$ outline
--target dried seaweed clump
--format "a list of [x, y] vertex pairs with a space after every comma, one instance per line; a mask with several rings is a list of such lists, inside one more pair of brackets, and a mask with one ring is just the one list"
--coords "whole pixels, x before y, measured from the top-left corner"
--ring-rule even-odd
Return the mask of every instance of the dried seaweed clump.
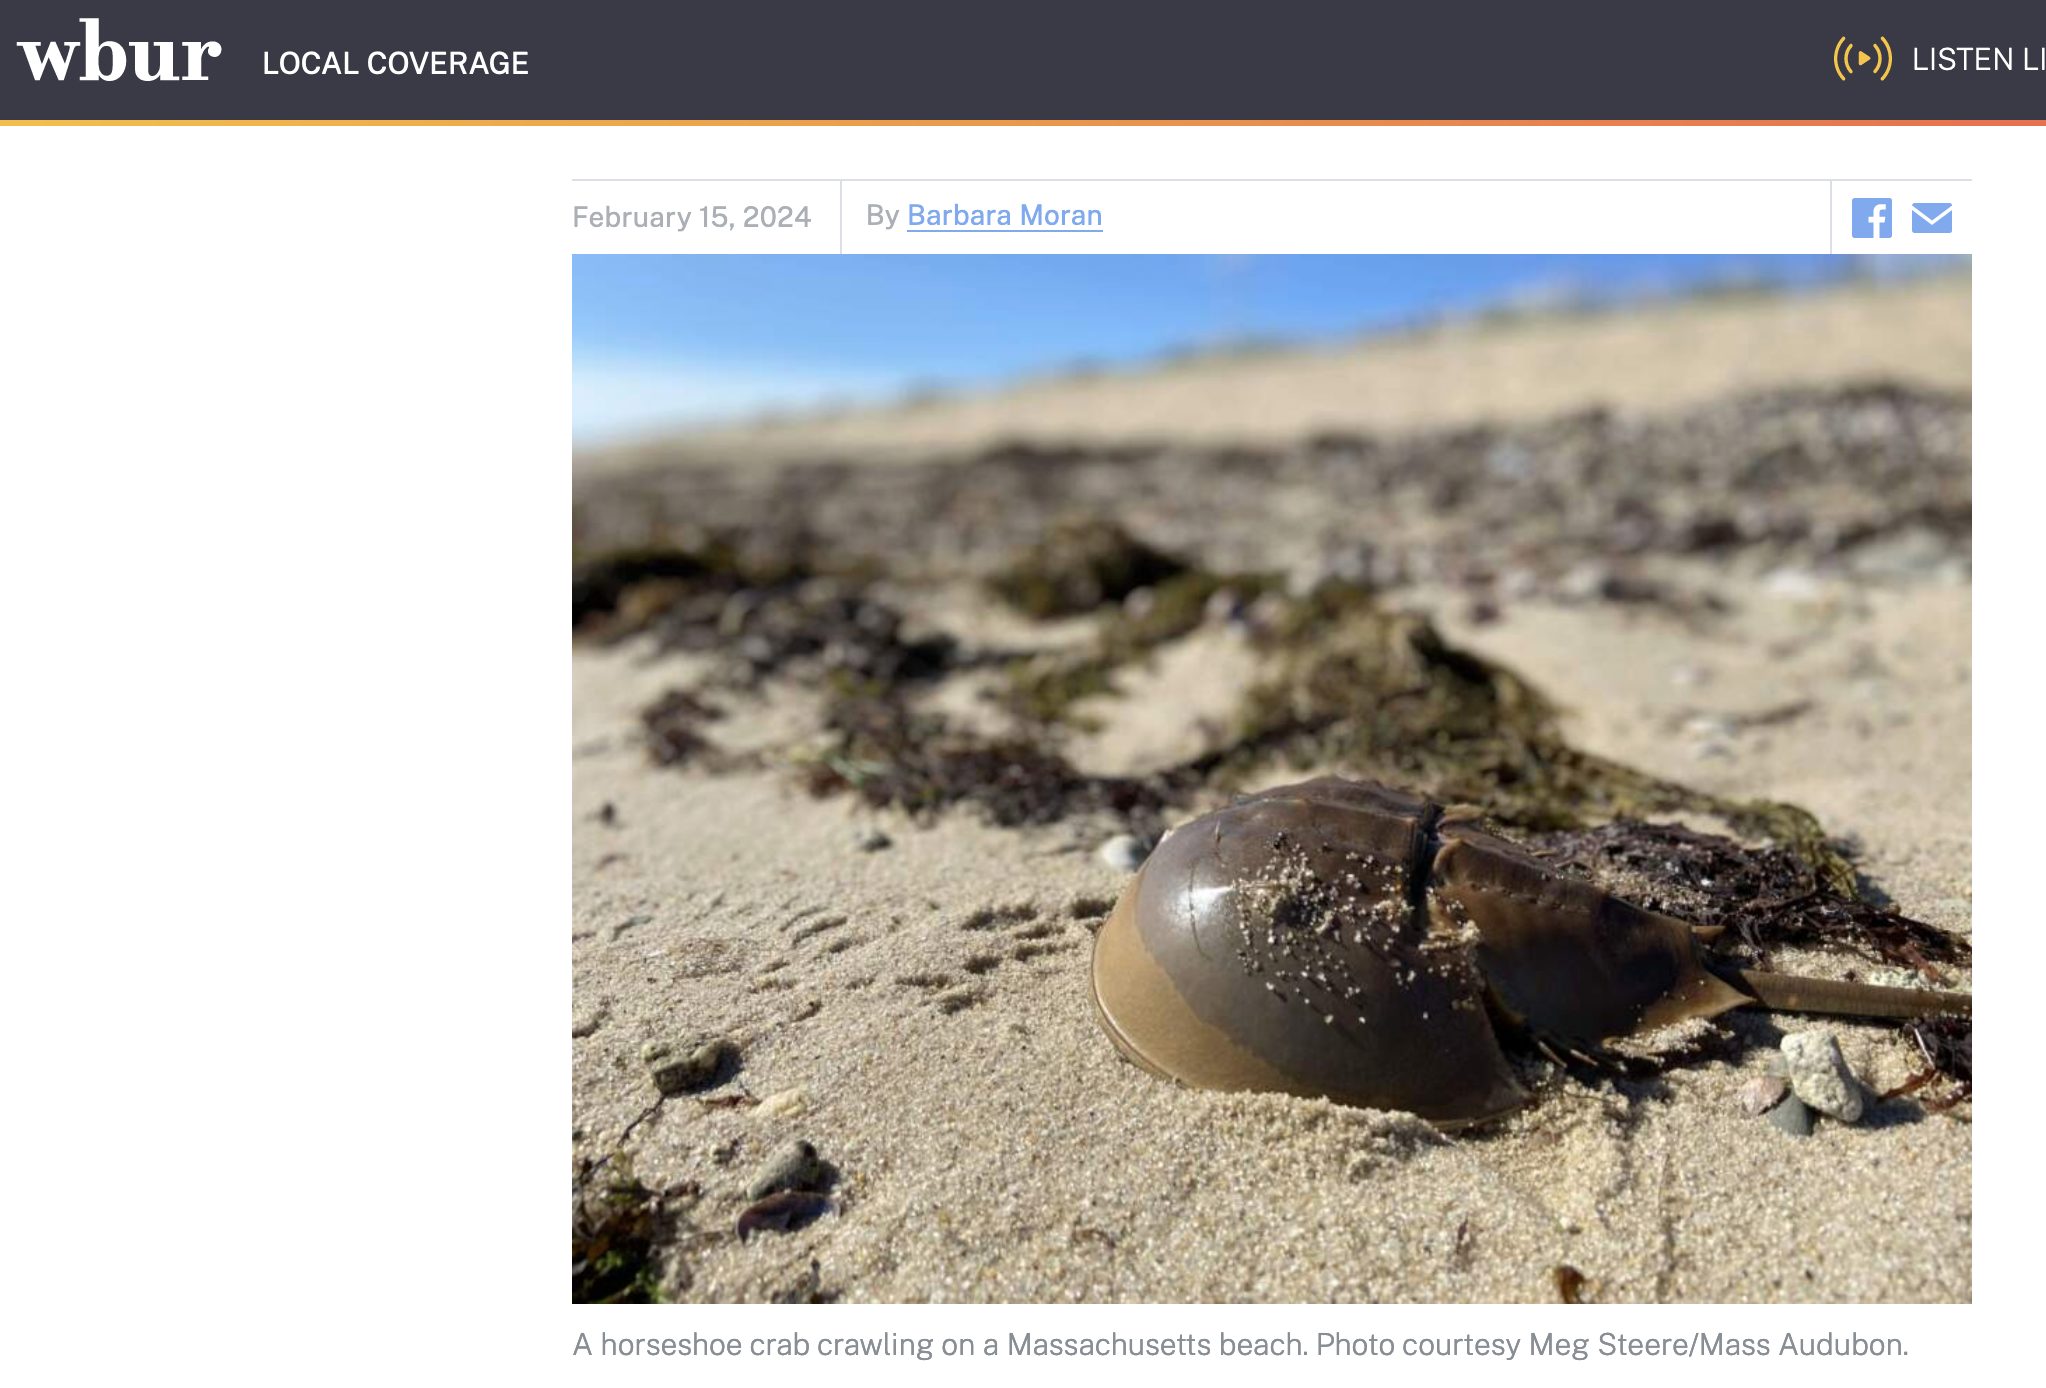
[[991, 823], [1005, 827], [1048, 824], [1078, 813], [1106, 813], [1145, 829], [1155, 828], [1167, 799], [1166, 787], [1154, 781], [1084, 775], [1040, 740], [1028, 737], [985, 738], [954, 727], [939, 714], [913, 712], [889, 698], [849, 697], [836, 700], [826, 716], [827, 745], [805, 761], [805, 780], [813, 795], [851, 791], [871, 805], [927, 816], [960, 804], [974, 807]]
[[646, 546], [612, 551], [578, 561], [572, 575], [573, 627], [579, 633], [609, 640], [636, 634], [680, 606], [693, 604], [697, 611], [712, 610], [729, 595], [742, 589], [785, 585], [802, 580], [809, 572], [807, 565], [792, 555], [749, 554], [728, 540], [711, 539], [692, 546]]
[[1089, 613], [1109, 602], [1119, 602], [1138, 589], [1155, 586], [1184, 571], [1186, 566], [1179, 560], [1137, 540], [1112, 522], [1080, 517], [1061, 522], [987, 581], [993, 594], [1033, 618], [1043, 619]]
[[1539, 769], [1561, 745], [1552, 729], [1552, 712], [1538, 693], [1509, 672], [1448, 645], [1423, 617], [1381, 611], [1363, 586], [1330, 582], [1286, 606], [1262, 641], [1274, 663], [1274, 673], [1246, 693], [1236, 743], [1212, 756], [1218, 770], [1244, 769], [1274, 757], [1298, 766], [1341, 766], [1347, 773], [1426, 790], [1447, 801], [1477, 801], [1511, 823], [1526, 823], [1550, 812], [1523, 784], [1530, 763]]
[[723, 711], [687, 690], [671, 689], [640, 711], [640, 718], [650, 757], [656, 764], [666, 766], [680, 765], [715, 752], [714, 744], [701, 732], [702, 724], [723, 717]]
[[949, 668], [955, 649], [951, 639], [940, 635], [906, 638], [900, 612], [871, 594], [872, 571], [842, 558], [822, 572], [811, 541], [799, 535], [767, 537], [746, 548], [731, 540], [710, 539], [692, 547], [666, 546], [617, 551], [577, 564], [573, 582], [574, 627], [580, 636], [606, 642], [648, 634], [660, 650], [710, 654], [716, 663], [707, 683], [751, 689], [784, 672], [812, 681], [838, 677], [887, 685], [935, 676]]
[[605, 641], [649, 633], [662, 650], [710, 653], [719, 659], [713, 682], [750, 689], [783, 672], [814, 680], [838, 677], [887, 685], [934, 677], [951, 667], [956, 644], [946, 635], [905, 636], [903, 617], [893, 606], [871, 595], [868, 577], [854, 568], [825, 576], [798, 546], [751, 555], [723, 542], [710, 542], [696, 549], [648, 549], [617, 553], [579, 566], [573, 579], [576, 630]]
[[1556, 832], [1529, 838], [1529, 845], [1565, 867], [1585, 870], [1609, 889], [1644, 906], [1708, 926], [1719, 926], [1767, 965], [1771, 951], [1792, 946], [1845, 947], [1868, 958], [1914, 970], [1932, 984], [1946, 981], [1934, 965], [1960, 963], [1969, 954], [1966, 942], [1931, 925], [1834, 890], [1799, 857], [1781, 846], [1749, 847], [1731, 839], [1675, 825], [1621, 820], [1591, 828]]
[[906, 636], [903, 617], [893, 606], [869, 596], [859, 583], [840, 579], [813, 579], [793, 587], [738, 592], [722, 602], [715, 621], [684, 625], [671, 619], [662, 636], [665, 646], [718, 651], [724, 657], [723, 682], [754, 688], [770, 677], [788, 674], [809, 682], [849, 682], [888, 688], [936, 678], [950, 669], [958, 653], [955, 641], [944, 633]]
[[1972, 1019], [1964, 1016], [1939, 1016], [1909, 1022], [1905, 1029], [1925, 1060], [1925, 1068], [1905, 1083], [1896, 1093], [1917, 1092], [1942, 1081], [1944, 1091], [1924, 1100], [1926, 1107], [1935, 1111], [1952, 1107], [1972, 1097]]
[[577, 1303], [640, 1303], [668, 1300], [676, 1275], [663, 1276], [664, 1250], [674, 1243], [681, 1227], [681, 1209], [699, 1193], [692, 1182], [658, 1191], [634, 1177], [628, 1160], [620, 1157], [606, 1161], [578, 1160], [575, 1174], [572, 1211], [572, 1300]]
[[1274, 574], [1218, 574], [1194, 567], [1131, 594], [1103, 622], [1093, 644], [1077, 652], [1044, 652], [1011, 662], [1000, 701], [1013, 715], [1038, 725], [1073, 721], [1073, 706], [1086, 698], [1115, 693], [1115, 672], [1201, 627], [1217, 610], [1240, 611], [1265, 594], [1280, 590], [1281, 580]]
[[1851, 902], [1858, 894], [1853, 866], [1807, 811], [1778, 802], [1726, 800], [1569, 747], [1556, 728], [1555, 710], [1543, 696], [1514, 673], [1448, 644], [1424, 617], [1379, 609], [1366, 587], [1333, 581], [1287, 606], [1265, 639], [1276, 660], [1276, 673], [1247, 692], [1237, 742], [1205, 759], [1202, 765], [1235, 775], [1276, 758], [1297, 768], [1320, 767], [1420, 790], [1445, 803], [1476, 805], [1505, 825], [1521, 831], [1563, 829], [1615, 818], [1691, 813], [1715, 815], [1743, 834], [1776, 842], [1796, 857], [1833, 894]]
[[700, 580], [713, 570], [705, 556], [693, 551], [670, 548], [644, 548], [614, 552], [576, 565], [572, 577], [573, 626], [580, 631], [616, 613], [630, 590], [643, 585], [686, 585]]

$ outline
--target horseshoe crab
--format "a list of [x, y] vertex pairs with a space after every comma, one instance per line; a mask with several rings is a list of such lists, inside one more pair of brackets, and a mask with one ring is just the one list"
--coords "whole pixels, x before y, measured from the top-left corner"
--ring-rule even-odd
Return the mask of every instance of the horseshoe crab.
[[1147, 1070], [1198, 1088], [1277, 1090], [1369, 1107], [1405, 1109], [1446, 1127], [1508, 1114], [1528, 1099], [1501, 1047], [1501, 1034], [1522, 1034], [1553, 1056], [1560, 1049], [1590, 1059], [1606, 1040], [1745, 1006], [1891, 1019], [1970, 1010], [1968, 995], [1788, 976], [1713, 964], [1702, 949], [1718, 932], [1623, 902], [1588, 882], [1556, 873], [1516, 845], [1421, 797], [1368, 782], [1326, 778], [1262, 792], [1181, 826], [1162, 843], [1127, 887], [1096, 940], [1091, 977], [1096, 1016], [1122, 1054]]

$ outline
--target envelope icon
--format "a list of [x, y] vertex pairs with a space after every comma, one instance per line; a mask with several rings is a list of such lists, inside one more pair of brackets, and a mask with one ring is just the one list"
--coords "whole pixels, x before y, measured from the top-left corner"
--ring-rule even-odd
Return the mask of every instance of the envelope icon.
[[1948, 234], [1953, 230], [1952, 202], [1913, 202], [1912, 207], [1912, 230], [1914, 234]]

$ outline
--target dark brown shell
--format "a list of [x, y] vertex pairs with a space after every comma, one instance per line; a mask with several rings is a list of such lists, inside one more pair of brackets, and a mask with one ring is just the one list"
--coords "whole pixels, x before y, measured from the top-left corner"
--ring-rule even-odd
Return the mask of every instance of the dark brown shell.
[[1475, 963], [1497, 1014], [1547, 1040], [1587, 1050], [1609, 1039], [1691, 1018], [1709, 1016], [1755, 1001], [1706, 969], [1698, 951], [1698, 931], [1685, 922], [1636, 907], [1582, 880], [1557, 874], [1513, 844], [1465, 824], [1446, 820], [1440, 827], [1431, 870], [1430, 908], [1471, 924]]
[[1126, 889], [1096, 940], [1092, 974], [1096, 1014], [1121, 1052], [1149, 1070], [1199, 1088], [1276, 1090], [1416, 1113], [1447, 1126], [1509, 1113], [1527, 1099], [1498, 1041], [1502, 1027], [1545, 1045], [1590, 1052], [1607, 1039], [1751, 1004], [1889, 1018], [1969, 1009], [1967, 996], [1706, 967], [1696, 927], [1619, 900], [1588, 882], [1555, 873], [1520, 849], [1421, 797], [1374, 784], [1327, 778], [1266, 791], [1184, 825], [1165, 840]]

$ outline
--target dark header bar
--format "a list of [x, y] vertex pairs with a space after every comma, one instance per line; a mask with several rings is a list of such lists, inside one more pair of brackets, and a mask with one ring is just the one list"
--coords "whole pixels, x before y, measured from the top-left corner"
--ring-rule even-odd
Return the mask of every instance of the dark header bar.
[[1327, 0], [1035, 0], [1023, 5], [780, 0], [701, 3], [365, 0], [320, 11], [287, 5], [15, 0], [0, 19], [0, 120], [718, 120], [1893, 121], [2046, 119], [2046, 8], [1972, 3], [1656, 3], [1343, 5]]

